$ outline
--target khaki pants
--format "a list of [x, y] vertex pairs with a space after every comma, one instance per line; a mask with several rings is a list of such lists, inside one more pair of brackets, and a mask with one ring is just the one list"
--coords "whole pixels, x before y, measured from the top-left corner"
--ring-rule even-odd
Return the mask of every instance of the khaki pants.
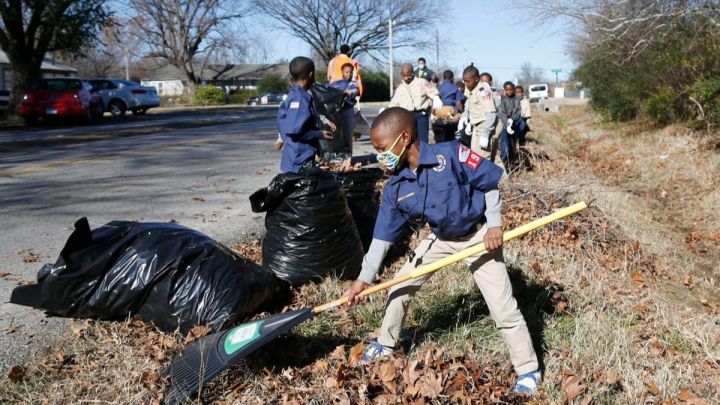
[[496, 112], [487, 113], [484, 121], [480, 122], [473, 126], [473, 130], [471, 140], [471, 150], [488, 159], [494, 156], [491, 151], [487, 151], [480, 147], [480, 138], [487, 138], [490, 142], [490, 147], [493, 146], [492, 140], [496, 130]]
[[[465, 259], [486, 302], [490, 313], [505, 342], [509, 349], [511, 361], [518, 375], [537, 370], [539, 366], [530, 336], [524, 318], [517, 306], [504, 262], [502, 249], [492, 254], [487, 253]], [[431, 275], [427, 275], [422, 277], [399, 284], [390, 289], [384, 317], [378, 338], [378, 342], [385, 346], [393, 347], [397, 345], [409, 302]], [[443, 241], [432, 234], [421, 242], [415, 251], [415, 257], [403, 266], [395, 277], [412, 272], [415, 268], [434, 262], [464, 249], [482, 242], [487, 228], [484, 226], [468, 239], [457, 241]]]

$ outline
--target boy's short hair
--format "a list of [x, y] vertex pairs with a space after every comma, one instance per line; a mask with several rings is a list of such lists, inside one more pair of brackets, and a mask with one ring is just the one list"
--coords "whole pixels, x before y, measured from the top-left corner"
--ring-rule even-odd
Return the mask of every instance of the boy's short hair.
[[340, 53], [348, 55], [350, 53], [351, 49], [349, 45], [348, 44], [344, 44], [339, 47]]
[[420, 57], [419, 59], [418, 57], [418, 62], [423, 61], [421, 62], [426, 63], [426, 61], [424, 57]]
[[348, 62], [349, 63], [345, 63], [341, 66], [341, 70], [343, 70], [347, 67], [349, 67], [354, 70], [354, 68], [353, 64]]
[[464, 76], [471, 73], [472, 74], [475, 76], [477, 76], [479, 75], [479, 71], [475, 66], [471, 65], [470, 65], [463, 70], [463, 76]]
[[523, 91], [524, 93], [524, 87], [521, 85], [517, 85], [519, 86], [515, 86], [515, 90], [518, 90], [519, 89]]
[[515, 89], [515, 84], [511, 81], [507, 81], [503, 84], [503, 88], [508, 87], [506, 86], [511, 86], [511, 88]]
[[309, 58], [303, 56], [299, 56], [292, 59], [289, 65], [289, 69], [292, 80], [295, 81], [309, 78], [310, 74], [314, 72], [315, 70], [314, 62]]
[[443, 79], [446, 80], [450, 80], [454, 79], [454, 75], [452, 71], [450, 70], [445, 70], [443, 73]]
[[485, 76], [487, 76], [492, 82], [493, 78], [491, 74], [487, 72], [484, 72], [479, 75], [480, 77]]

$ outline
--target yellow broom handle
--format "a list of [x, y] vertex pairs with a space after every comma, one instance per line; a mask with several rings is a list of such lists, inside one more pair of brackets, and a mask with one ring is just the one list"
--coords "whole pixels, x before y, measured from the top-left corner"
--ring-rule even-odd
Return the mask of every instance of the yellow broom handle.
[[[405, 275], [370, 287], [362, 291], [358, 296], [366, 296], [384, 290], [408, 280], [417, 278], [437, 271], [442, 268], [486, 251], [484, 242], [473, 246], [451, 255], [445, 258], [418, 268], [411, 272]], [[575, 204], [507, 232], [503, 236], [503, 241], [507, 241], [524, 235], [536, 229], [562, 218], [569, 216], [586, 208], [587, 206], [585, 202], [580, 202]], [[348, 302], [345, 296], [325, 304], [317, 306], [313, 310], [316, 314], [339, 306]]]

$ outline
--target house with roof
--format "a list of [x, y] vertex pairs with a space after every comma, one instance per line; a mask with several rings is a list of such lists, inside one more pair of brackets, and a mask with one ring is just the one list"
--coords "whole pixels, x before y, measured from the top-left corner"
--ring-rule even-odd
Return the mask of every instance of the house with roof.
[[[7, 105], [10, 92], [12, 85], [12, 68], [9, 60], [6, 54], [0, 49], [0, 106]], [[78, 70], [72, 67], [59, 63], [55, 62], [52, 58], [46, 57], [42, 63], [41, 67], [41, 71], [44, 78], [59, 77], [69, 77], [77, 75]]]
[[[256, 89], [258, 82], [267, 74], [277, 74], [289, 80], [289, 70], [287, 64], [214, 64], [205, 66], [197, 65], [195, 70], [200, 80], [201, 85], [211, 85], [223, 88], [228, 93], [240, 89]], [[141, 79], [141, 85], [155, 87], [160, 96], [177, 96], [188, 91], [187, 78], [177, 67], [170, 65], [165, 65], [146, 71]]]

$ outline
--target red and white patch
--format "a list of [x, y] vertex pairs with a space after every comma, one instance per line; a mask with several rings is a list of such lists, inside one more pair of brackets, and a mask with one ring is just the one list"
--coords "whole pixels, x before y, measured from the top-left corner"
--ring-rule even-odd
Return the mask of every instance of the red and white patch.
[[470, 151], [470, 153], [465, 164], [473, 169], [477, 169], [483, 158], [482, 156], [477, 153], [473, 151]]
[[481, 95], [481, 99], [485, 101], [487, 101], [491, 99], [492, 97], [492, 93], [487, 91], [486, 91]]

